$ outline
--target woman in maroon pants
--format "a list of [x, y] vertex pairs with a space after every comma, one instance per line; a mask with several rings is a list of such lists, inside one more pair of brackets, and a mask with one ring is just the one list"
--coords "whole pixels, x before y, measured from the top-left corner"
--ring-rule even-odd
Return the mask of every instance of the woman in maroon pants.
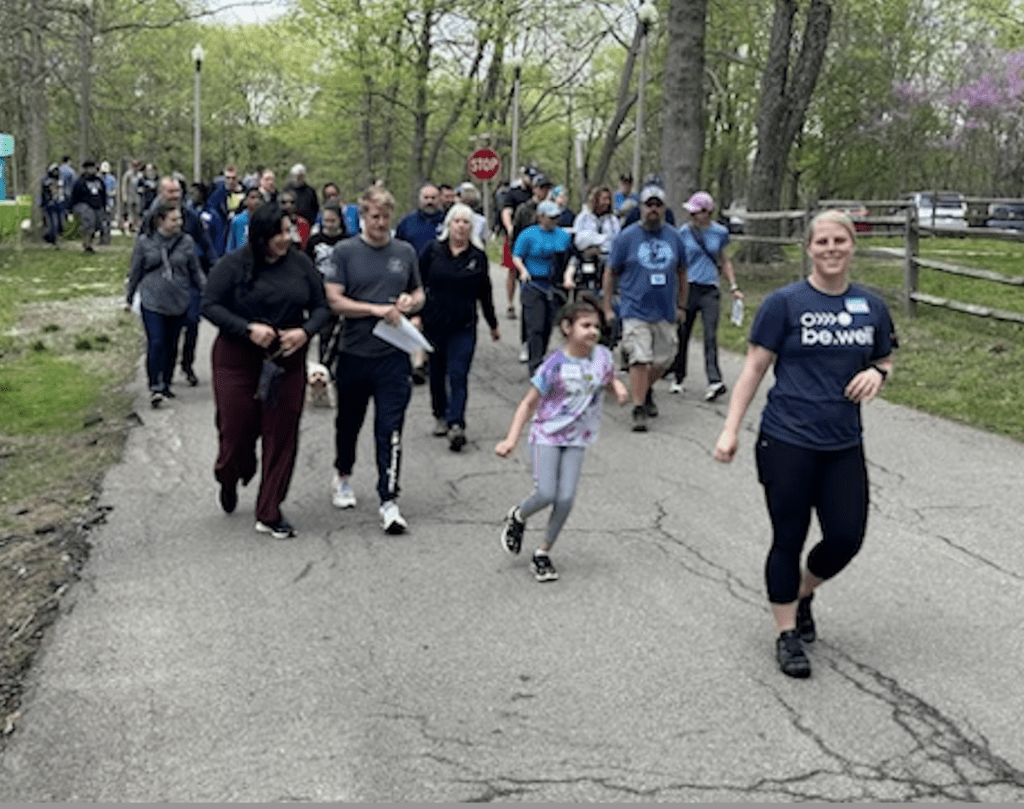
[[287, 493], [297, 452], [299, 422], [304, 402], [306, 353], [309, 337], [321, 330], [330, 318], [320, 275], [309, 258], [292, 247], [289, 219], [276, 203], [265, 203], [251, 215], [248, 244], [225, 255], [211, 270], [203, 296], [203, 315], [221, 329], [211, 352], [219, 447], [214, 473], [220, 485], [220, 503], [226, 513], [233, 512], [237, 504], [237, 483], [247, 484], [257, 470], [256, 442], [262, 441], [262, 476], [256, 508], [256, 531], [282, 539], [295, 536], [295, 529], [281, 514], [280, 505]]

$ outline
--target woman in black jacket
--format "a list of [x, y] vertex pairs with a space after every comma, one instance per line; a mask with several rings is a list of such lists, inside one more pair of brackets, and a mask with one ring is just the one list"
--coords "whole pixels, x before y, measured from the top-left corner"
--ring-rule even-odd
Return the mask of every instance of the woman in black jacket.
[[292, 247], [289, 219], [276, 203], [266, 203], [251, 215], [248, 244], [224, 256], [212, 269], [203, 295], [203, 315], [221, 329], [212, 349], [212, 361], [219, 447], [214, 473], [220, 485], [220, 503], [227, 514], [233, 512], [237, 504], [237, 482], [247, 484], [257, 471], [256, 441], [262, 441], [262, 478], [256, 506], [256, 530], [281, 539], [295, 536], [295, 528], [281, 515], [280, 506], [288, 491], [297, 452], [299, 422], [305, 398], [305, 360], [309, 338], [323, 327], [329, 316], [321, 278], [309, 258]]
[[481, 304], [493, 341], [500, 339], [494, 308], [486, 254], [473, 233], [474, 213], [466, 204], [456, 203], [447, 212], [439, 238], [425, 246], [420, 258], [420, 272], [426, 294], [426, 303], [421, 313], [424, 333], [435, 349], [429, 363], [431, 400], [435, 424], [434, 436], [448, 436], [450, 450], [458, 453], [465, 444], [465, 412], [468, 390], [468, 375], [476, 345], [477, 301]]

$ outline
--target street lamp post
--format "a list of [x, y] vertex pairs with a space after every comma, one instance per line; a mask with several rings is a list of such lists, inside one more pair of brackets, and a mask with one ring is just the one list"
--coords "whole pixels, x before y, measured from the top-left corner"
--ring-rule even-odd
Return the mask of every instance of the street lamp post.
[[512, 140], [511, 148], [512, 152], [510, 166], [510, 185], [514, 184], [518, 176], [519, 170], [519, 143], [518, 145], [520, 98], [521, 74], [523, 61], [521, 56], [514, 56], [511, 61], [514, 71], [513, 105]]
[[637, 188], [641, 183], [641, 153], [643, 133], [644, 99], [647, 74], [648, 33], [650, 26], [656, 22], [658, 14], [653, 2], [645, 2], [641, 0], [637, 13], [638, 24], [641, 28], [640, 48], [641, 52], [641, 67], [638, 85], [636, 131], [634, 140], [633, 177]]
[[205, 52], [198, 42], [191, 51], [191, 56], [195, 66], [194, 83], [194, 136], [193, 140], [194, 162], [194, 181], [197, 183], [201, 182], [201, 121], [200, 108], [201, 86], [201, 67]]

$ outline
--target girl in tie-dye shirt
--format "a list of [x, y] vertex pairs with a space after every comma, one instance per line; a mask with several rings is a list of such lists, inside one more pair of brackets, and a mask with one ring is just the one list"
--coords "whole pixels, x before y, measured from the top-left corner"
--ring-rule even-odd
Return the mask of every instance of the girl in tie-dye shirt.
[[495, 452], [504, 459], [512, 455], [528, 419], [535, 413], [529, 436], [535, 490], [527, 499], [509, 511], [502, 534], [502, 545], [511, 555], [520, 553], [526, 518], [551, 505], [545, 541], [533, 555], [531, 567], [538, 581], [554, 581], [558, 576], [548, 555], [573, 505], [586, 446], [597, 440], [601, 414], [602, 390], [609, 389], [621, 405], [630, 399], [625, 385], [617, 378], [611, 351], [598, 343], [604, 319], [598, 301], [586, 295], [565, 306], [559, 314], [558, 324], [566, 339], [565, 348], [552, 353], [541, 365], [531, 379], [531, 388], [517, 408], [506, 438], [497, 444]]

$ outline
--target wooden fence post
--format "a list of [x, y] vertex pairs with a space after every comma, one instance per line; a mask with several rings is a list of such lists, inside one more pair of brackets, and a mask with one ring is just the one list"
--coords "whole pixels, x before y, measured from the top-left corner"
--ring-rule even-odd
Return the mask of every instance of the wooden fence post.
[[819, 206], [817, 200], [812, 201], [808, 200], [802, 222], [801, 237], [801, 266], [802, 274], [801, 278], [807, 278], [810, 273], [809, 256], [806, 248], [802, 246], [806, 243], [807, 234], [812, 216], [812, 211], [816, 212]]
[[913, 319], [916, 315], [916, 302], [913, 297], [913, 293], [917, 292], [919, 268], [917, 262], [919, 246], [919, 232], [917, 218], [917, 210], [915, 205], [909, 204], [906, 209], [904, 287], [904, 302], [906, 315]]

